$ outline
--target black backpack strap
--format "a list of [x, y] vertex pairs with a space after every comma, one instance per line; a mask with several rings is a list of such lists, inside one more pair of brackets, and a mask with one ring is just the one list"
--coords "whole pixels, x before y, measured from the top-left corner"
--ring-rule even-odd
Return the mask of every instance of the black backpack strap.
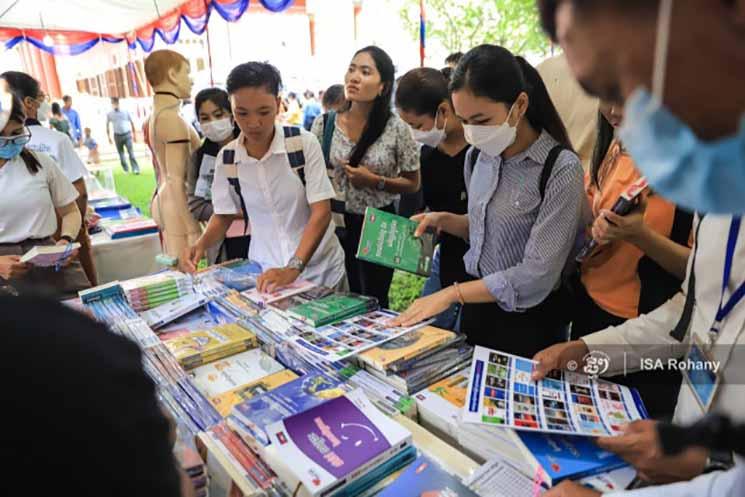
[[247, 235], [248, 223], [248, 216], [247, 209], [241, 190], [237, 169], [237, 165], [235, 161], [235, 150], [231, 149], [223, 149], [223, 164], [226, 168], [226, 177], [228, 182], [232, 187], [239, 199], [241, 209], [244, 220], [244, 235]]
[[540, 198], [542, 203], [545, 196], [545, 192], [556, 161], [559, 155], [562, 151], [568, 149], [563, 145], [559, 144], [552, 148], [549, 152], [541, 172], [539, 187]]
[[472, 148], [469, 164], [469, 173], [472, 174], [476, 164], [480, 155], [480, 149], [473, 147]]
[[305, 161], [302, 138], [300, 128], [295, 126], [284, 126], [283, 129], [285, 145], [289, 162], [292, 169], [299, 177], [304, 188], [306, 185], [306, 180], [304, 168], [305, 166]]
[[331, 145], [335, 128], [336, 113], [333, 111], [323, 114], [323, 131], [322, 148], [325, 164], [328, 169], [332, 168], [330, 161], [330, 157]]

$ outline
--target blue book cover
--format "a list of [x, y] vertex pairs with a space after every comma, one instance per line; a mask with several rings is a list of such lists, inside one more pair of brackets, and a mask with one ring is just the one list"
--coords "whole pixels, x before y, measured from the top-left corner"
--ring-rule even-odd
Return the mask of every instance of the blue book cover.
[[339, 397], [345, 393], [342, 380], [317, 372], [313, 372], [296, 379], [235, 406], [231, 413], [250, 429], [257, 443], [266, 446], [271, 444], [266, 429], [269, 425], [317, 406], [327, 400]]
[[603, 450], [595, 444], [592, 438], [583, 436], [572, 436], [522, 431], [515, 431], [526, 448], [544, 471], [548, 479], [547, 483], [552, 486], [564, 479], [577, 479], [616, 469], [627, 465], [627, 463], [613, 453]]
[[478, 495], [460, 482], [458, 478], [446, 472], [435, 462], [425, 456], [421, 456], [393, 483], [377, 496], [380, 497], [478, 497]]

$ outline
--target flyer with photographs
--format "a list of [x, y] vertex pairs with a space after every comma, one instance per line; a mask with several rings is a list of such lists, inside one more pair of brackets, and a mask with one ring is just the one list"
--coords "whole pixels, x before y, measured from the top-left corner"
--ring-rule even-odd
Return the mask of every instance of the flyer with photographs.
[[463, 410], [463, 421], [526, 430], [588, 436], [611, 436], [619, 434], [624, 424], [647, 417], [646, 411], [637, 390], [570, 371], [555, 371], [539, 382], [532, 381], [531, 376], [535, 361], [481, 347], [475, 347], [467, 394], [467, 403]]
[[321, 360], [333, 362], [346, 359], [427, 325], [431, 320], [408, 328], [392, 327], [388, 324], [390, 320], [397, 316], [395, 312], [381, 309], [333, 324], [317, 328], [302, 325], [297, 327], [301, 332], [292, 339], [298, 346], [310, 352]]

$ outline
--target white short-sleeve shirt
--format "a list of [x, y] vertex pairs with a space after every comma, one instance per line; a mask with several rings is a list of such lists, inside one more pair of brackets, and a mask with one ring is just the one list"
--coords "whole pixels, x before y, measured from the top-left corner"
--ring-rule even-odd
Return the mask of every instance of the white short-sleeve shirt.
[[38, 125], [29, 125], [28, 128], [31, 133], [31, 140], [26, 146], [28, 149], [46, 154], [56, 161], [59, 167], [67, 178], [72, 182], [76, 181], [87, 176], [87, 169], [80, 158], [75, 151], [69, 137], [59, 131], [51, 129]]
[[[327, 174], [321, 147], [314, 135], [301, 129], [302, 146], [305, 159], [305, 186], [290, 166], [282, 125], [276, 125], [274, 138], [266, 155], [259, 160], [249, 156], [243, 144], [243, 134], [222, 149], [216, 159], [215, 175], [212, 187], [212, 201], [215, 214], [241, 214], [240, 200], [227, 178], [237, 173], [241, 192], [251, 224], [252, 236], [248, 257], [262, 265], [264, 270], [286, 266], [297, 250], [311, 214], [310, 204], [335, 198], [335, 192]], [[345, 275], [343, 250], [334, 232], [335, 227], [332, 221], [301, 277], [316, 284], [332, 287], [336, 286]], [[235, 150], [235, 166], [224, 164], [223, 156], [226, 149]]]
[[63, 174], [53, 159], [46, 154], [35, 152], [41, 167], [34, 175], [28, 170], [24, 161], [19, 155], [0, 168], [0, 239], [0, 243], [17, 243], [25, 240], [46, 238], [54, 234], [57, 228], [57, 222], [55, 209], [70, 204], [77, 199], [78, 193], [72, 184]]

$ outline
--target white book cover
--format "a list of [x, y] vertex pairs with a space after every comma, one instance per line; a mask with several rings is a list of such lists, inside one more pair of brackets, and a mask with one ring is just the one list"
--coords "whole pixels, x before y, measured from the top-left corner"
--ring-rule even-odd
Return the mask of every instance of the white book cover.
[[21, 257], [20, 262], [29, 264], [40, 267], [50, 267], [62, 262], [74, 251], [81, 247], [80, 243], [71, 243], [73, 244], [60, 245], [38, 246], [34, 247]]
[[261, 293], [255, 288], [243, 292], [241, 294], [256, 304], [262, 306], [266, 306], [282, 299], [308, 291], [316, 287], [314, 284], [307, 281], [298, 279], [286, 287], [271, 293]]
[[243, 385], [255, 382], [263, 377], [274, 374], [284, 369], [282, 365], [259, 349], [255, 348], [235, 355], [194, 369], [190, 373], [197, 387], [206, 397], [211, 398], [225, 393]]
[[192, 293], [139, 314], [152, 329], [156, 329], [160, 328], [198, 308], [207, 303], [209, 299], [194, 293]]
[[338, 398], [330, 400], [307, 411], [287, 418], [271, 425], [267, 429], [272, 443], [270, 449], [274, 454], [271, 460], [281, 461], [281, 467], [273, 468], [291, 489], [301, 482], [305, 494], [313, 496], [323, 495], [333, 486], [335, 491], [354, 481], [411, 445], [412, 437], [409, 431], [374, 407], [362, 391], [358, 389]]

